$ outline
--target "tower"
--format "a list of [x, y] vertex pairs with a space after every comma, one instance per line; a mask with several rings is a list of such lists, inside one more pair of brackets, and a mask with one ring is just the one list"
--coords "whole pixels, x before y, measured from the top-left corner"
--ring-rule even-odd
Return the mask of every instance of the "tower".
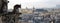
[[33, 12], [34, 14], [35, 7], [33, 5]]
[[26, 9], [28, 9], [27, 6]]

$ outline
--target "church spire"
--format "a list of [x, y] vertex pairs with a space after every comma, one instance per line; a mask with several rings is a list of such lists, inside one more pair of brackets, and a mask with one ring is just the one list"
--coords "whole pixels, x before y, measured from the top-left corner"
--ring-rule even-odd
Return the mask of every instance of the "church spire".
[[27, 6], [26, 9], [28, 9]]

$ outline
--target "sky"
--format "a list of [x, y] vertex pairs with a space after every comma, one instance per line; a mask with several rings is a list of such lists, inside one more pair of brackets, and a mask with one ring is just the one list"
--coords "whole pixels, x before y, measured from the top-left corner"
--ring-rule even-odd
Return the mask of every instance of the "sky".
[[39, 8], [49, 8], [56, 7], [56, 5], [60, 5], [60, 0], [7, 0], [9, 1], [8, 5], [8, 9], [13, 9], [13, 6], [17, 4], [19, 4], [20, 5], [21, 3], [21, 6], [24, 10], [27, 6], [27, 8], [34, 8], [32, 7]]

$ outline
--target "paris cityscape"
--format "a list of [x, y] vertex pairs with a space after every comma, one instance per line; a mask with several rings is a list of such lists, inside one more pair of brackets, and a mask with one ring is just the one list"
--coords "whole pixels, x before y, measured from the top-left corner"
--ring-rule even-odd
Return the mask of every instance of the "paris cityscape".
[[60, 2], [59, 4], [60, 0], [45, 0], [47, 1], [43, 0], [0, 0], [0, 23], [60, 23]]

